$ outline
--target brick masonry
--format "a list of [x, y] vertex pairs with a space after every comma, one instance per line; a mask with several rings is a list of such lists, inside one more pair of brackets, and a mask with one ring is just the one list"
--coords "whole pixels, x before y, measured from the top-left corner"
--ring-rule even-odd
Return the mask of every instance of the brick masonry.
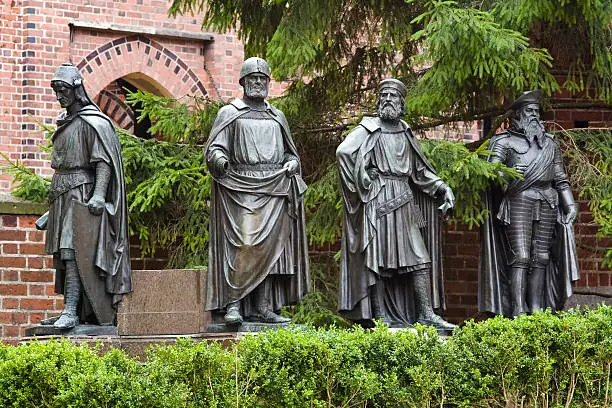
[[[45, 141], [38, 122], [52, 125], [60, 110], [50, 86], [50, 80], [57, 66], [69, 61], [78, 66], [85, 78], [85, 86], [91, 98], [100, 102], [102, 91], [118, 79], [125, 78], [147, 90], [161, 95], [181, 98], [187, 95], [206, 96], [228, 100], [239, 95], [240, 88], [237, 79], [244, 52], [234, 33], [210, 33], [211, 41], [196, 37], [202, 33], [201, 17], [188, 15], [173, 19], [167, 16], [169, 2], [160, 0], [90, 0], [74, 2], [63, 0], [40, 1], [36, 0], [14, 0], [0, 2], [0, 151], [14, 161], [18, 160], [39, 174], [50, 175], [48, 159], [37, 146]], [[120, 126], [129, 128], [130, 123], [123, 118], [124, 108], [115, 110], [116, 104], [110, 103], [107, 112]], [[0, 191], [10, 191], [10, 176], [3, 173], [0, 177]], [[91, 28], [104, 25], [130, 28], [132, 32]], [[151, 29], [164, 30], [178, 35], [147, 34]]]
[[[45, 232], [36, 230], [34, 223], [40, 215], [20, 214], [0, 214], [0, 338], [2, 342], [16, 344], [25, 333], [25, 329], [39, 323], [41, 319], [57, 315], [63, 308], [63, 295], [55, 295], [54, 284], [55, 280], [52, 257], [44, 255]], [[167, 262], [165, 251], [157, 251], [154, 257], [141, 257], [136, 240], [133, 241], [130, 250], [133, 269], [141, 269], [152, 270], [164, 268]]]
[[54, 275], [52, 267], [52, 258], [42, 255], [44, 251], [44, 233], [36, 230], [34, 223], [38, 216], [31, 215], [19, 215], [8, 214], [0, 216], [0, 336], [5, 341], [14, 342], [20, 337], [24, 335], [25, 328], [38, 324], [40, 320], [54, 315], [63, 308], [63, 298], [54, 295]]

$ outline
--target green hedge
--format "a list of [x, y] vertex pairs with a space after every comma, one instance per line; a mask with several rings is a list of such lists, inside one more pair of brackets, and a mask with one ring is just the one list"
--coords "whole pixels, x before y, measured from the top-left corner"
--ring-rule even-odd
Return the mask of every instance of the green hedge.
[[0, 347], [0, 407], [456, 407], [604, 407], [609, 405], [612, 392], [609, 388], [612, 359], [612, 309], [603, 307], [586, 313], [572, 312], [558, 316], [547, 313], [521, 317], [513, 320], [498, 317], [479, 324], [469, 323], [446, 340], [440, 339], [434, 330], [419, 326], [416, 331], [392, 332], [381, 326], [371, 331], [356, 328], [351, 330], [298, 329], [271, 331], [243, 338], [239, 343], [231, 347], [181, 340], [177, 345], [151, 348], [143, 361], [132, 359], [117, 349], [102, 354], [99, 349], [73, 345], [66, 341], [36, 342], [16, 347], [4, 345]]

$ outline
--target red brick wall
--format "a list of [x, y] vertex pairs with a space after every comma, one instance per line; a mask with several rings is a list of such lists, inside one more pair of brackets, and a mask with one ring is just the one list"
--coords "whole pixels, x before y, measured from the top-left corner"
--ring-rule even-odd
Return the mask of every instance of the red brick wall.
[[[478, 229], [470, 230], [465, 225], [453, 225], [448, 227], [444, 237], [445, 294], [447, 305], [447, 315], [452, 322], [459, 323], [466, 319], [478, 317], [477, 297], [478, 293], [478, 279], [479, 233]], [[592, 288], [606, 286], [612, 286], [612, 272], [609, 267], [605, 268], [602, 264], [605, 248], [612, 247], [612, 239], [596, 237], [597, 226], [594, 222], [587, 203], [579, 200], [580, 210], [578, 220], [575, 226], [576, 241], [581, 277], [576, 286]]]
[[[63, 308], [63, 295], [55, 295], [53, 260], [51, 256], [44, 255], [45, 232], [36, 230], [34, 223], [39, 215], [20, 215], [6, 214], [0, 216], [0, 341], [16, 344], [25, 333], [25, 329], [39, 323], [41, 319], [54, 316], [60, 313]], [[141, 257], [137, 240], [131, 239], [130, 252], [132, 269], [144, 269], [148, 270], [163, 269], [167, 262], [167, 253], [163, 250], [157, 250], [155, 256]]]
[[23, 335], [26, 328], [39, 323], [41, 319], [55, 315], [63, 308], [63, 297], [54, 295], [54, 275], [52, 267], [52, 258], [41, 255], [44, 251], [44, 232], [36, 230], [34, 223], [38, 217], [33, 215], [0, 215], [0, 337], [6, 342], [15, 342]]
[[[49, 174], [48, 161], [36, 145], [44, 141], [36, 121], [52, 125], [60, 110], [49, 84], [54, 71], [61, 63], [70, 61], [79, 66], [85, 78], [85, 86], [92, 98], [117, 78], [135, 74], [157, 86], [163, 94], [179, 98], [187, 94], [205, 95], [228, 100], [239, 95], [240, 91], [237, 79], [244, 56], [243, 46], [232, 33], [220, 34], [212, 33], [214, 40], [210, 42], [185, 38], [173, 38], [165, 36], [96, 30], [69, 26], [72, 20], [150, 28], [176, 30], [189, 33], [201, 33], [201, 17], [183, 16], [173, 20], [167, 17], [168, 2], [164, 0], [96, 0], [79, 1], [55, 0], [44, 2], [37, 0], [14, 0], [0, 4], [0, 152], [8, 155], [11, 160], [18, 160], [41, 174]], [[4, 174], [0, 176], [0, 191], [9, 191], [11, 176]]]

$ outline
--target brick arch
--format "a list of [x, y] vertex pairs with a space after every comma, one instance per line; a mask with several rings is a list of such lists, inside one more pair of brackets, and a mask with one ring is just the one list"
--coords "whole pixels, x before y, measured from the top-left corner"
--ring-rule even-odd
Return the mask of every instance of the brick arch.
[[85, 86], [90, 95], [96, 97], [108, 84], [117, 79], [136, 73], [142, 73], [163, 86], [169, 97], [180, 98], [186, 95], [206, 96], [208, 92], [196, 74], [173, 52], [161, 44], [142, 35], [136, 35], [123, 37], [107, 43], [93, 51], [76, 66], [85, 78]]
[[117, 126], [130, 132], [134, 132], [134, 125], [136, 121], [133, 111], [127, 104], [118, 97], [105, 89], [104, 88], [97, 96], [94, 101], [106, 115], [114, 121]]

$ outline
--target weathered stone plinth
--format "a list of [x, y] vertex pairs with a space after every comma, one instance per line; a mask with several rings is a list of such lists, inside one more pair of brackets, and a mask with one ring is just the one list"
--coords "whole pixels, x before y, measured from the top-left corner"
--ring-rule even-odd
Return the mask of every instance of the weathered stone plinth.
[[117, 316], [118, 332], [119, 336], [180, 335], [190, 335], [205, 331], [207, 324], [210, 319], [209, 314], [204, 311], [206, 275], [204, 270], [134, 270], [132, 275], [133, 285], [133, 292], [125, 296], [119, 307]]
[[231, 335], [231, 333], [237, 333], [260, 332], [266, 330], [272, 330], [289, 327], [289, 323], [281, 323], [275, 324], [271, 323], [249, 322], [244, 322], [239, 325], [230, 325], [223, 323], [212, 323], [208, 325], [207, 329], [207, 333], [211, 333], [226, 334]]
[[71, 336], [117, 336], [118, 332], [116, 326], [108, 326], [90, 325], [84, 324], [86, 325], [80, 325], [68, 330], [61, 330], [56, 328], [52, 325], [40, 325], [25, 329], [25, 334], [27, 337], [42, 336], [53, 336], [57, 337], [64, 336], [62, 337]]
[[578, 307], [587, 307], [591, 309], [596, 309], [599, 304], [612, 305], [612, 287], [603, 287], [589, 288], [579, 287], [574, 289], [574, 293], [566, 301], [563, 310], [567, 310]]

